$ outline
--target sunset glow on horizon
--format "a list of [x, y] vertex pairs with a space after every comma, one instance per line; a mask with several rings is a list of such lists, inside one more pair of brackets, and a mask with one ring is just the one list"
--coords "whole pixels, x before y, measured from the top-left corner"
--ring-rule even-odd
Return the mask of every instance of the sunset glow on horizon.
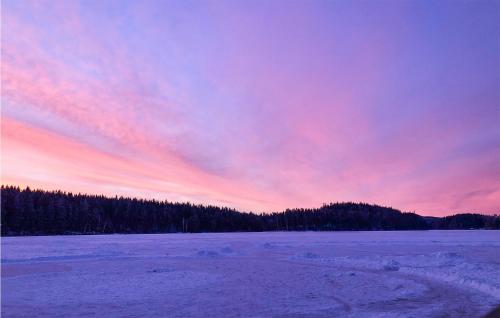
[[2, 1], [2, 6], [2, 114], [2, 184], [53, 190], [124, 196], [227, 206], [243, 211], [268, 212], [297, 207], [319, 207], [324, 203], [341, 201], [368, 202], [437, 217], [461, 212], [500, 213], [500, 1], [360, 1], [262, 1]]

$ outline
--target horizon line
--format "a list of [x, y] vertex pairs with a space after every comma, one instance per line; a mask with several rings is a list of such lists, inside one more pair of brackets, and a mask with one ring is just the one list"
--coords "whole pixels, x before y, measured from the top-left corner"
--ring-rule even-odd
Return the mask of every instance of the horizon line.
[[300, 209], [307, 210], [317, 210], [329, 205], [338, 204], [361, 204], [386, 208], [393, 209], [402, 213], [412, 213], [424, 217], [444, 218], [462, 214], [476, 214], [488, 216], [496, 216], [500, 215], [499, 212], [483, 212], [473, 211], [453, 212], [450, 214], [438, 216], [426, 215], [420, 214], [415, 211], [405, 211], [393, 206], [375, 203], [348, 201], [331, 201], [328, 203], [324, 203], [320, 206], [307, 208], [303, 207], [286, 208], [281, 210], [266, 212], [246, 211], [227, 206], [199, 203], [197, 204], [190, 201], [170, 201], [167, 199], [161, 200], [153, 198], [149, 198], [138, 196], [131, 196], [98, 194], [86, 192], [76, 192], [58, 189], [59, 190], [50, 190], [39, 187], [32, 187], [28, 185], [24, 186], [4, 184], [2, 182], [1, 187], [3, 189], [9, 187], [17, 188], [24, 192], [28, 189], [31, 191], [51, 192], [53, 193], [60, 192], [66, 195], [74, 195], [102, 197], [109, 199], [113, 199], [118, 198], [122, 199], [139, 200], [147, 202], [152, 202], [176, 204], [186, 204], [194, 206], [213, 207], [231, 210], [239, 213], [243, 213], [261, 215], [268, 215], [276, 213], [283, 213], [289, 210], [296, 210]]

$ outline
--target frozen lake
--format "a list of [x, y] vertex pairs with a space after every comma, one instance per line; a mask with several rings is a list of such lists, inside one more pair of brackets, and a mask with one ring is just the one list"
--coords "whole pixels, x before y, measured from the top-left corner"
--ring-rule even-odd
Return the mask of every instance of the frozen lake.
[[2, 237], [2, 317], [276, 317], [480, 317], [500, 303], [500, 231], [410, 231], [406, 232], [288, 232], [201, 234], [121, 235], [30, 237]]

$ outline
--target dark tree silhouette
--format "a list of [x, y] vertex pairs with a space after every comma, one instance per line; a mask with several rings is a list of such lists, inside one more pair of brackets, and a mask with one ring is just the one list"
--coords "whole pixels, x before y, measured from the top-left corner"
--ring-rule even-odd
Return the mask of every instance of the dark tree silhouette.
[[425, 218], [413, 213], [403, 213], [396, 209], [361, 203], [336, 203], [328, 204], [316, 209], [288, 209], [284, 211], [266, 214], [242, 213], [230, 208], [163, 201], [116, 197], [112, 198], [94, 195], [76, 194], [54, 191], [33, 190], [29, 188], [23, 189], [11, 186], [1, 186], [1, 235], [46, 235], [69, 234], [124, 233], [163, 233], [186, 232], [287, 231], [390, 230], [459, 229], [481, 228], [500, 229], [500, 217], [475, 214], [464, 214], [441, 218]]

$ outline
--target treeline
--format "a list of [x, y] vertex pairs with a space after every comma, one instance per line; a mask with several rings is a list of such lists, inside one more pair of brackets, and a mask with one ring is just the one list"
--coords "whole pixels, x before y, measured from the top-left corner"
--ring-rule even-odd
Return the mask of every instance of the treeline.
[[[10, 186], [1, 186], [1, 235], [44, 235], [67, 234], [130, 233], [220, 232], [271, 231], [297, 231], [376, 230], [416, 230], [434, 228], [472, 228], [468, 222], [450, 221], [446, 218], [429, 220], [413, 213], [403, 213], [395, 209], [359, 203], [337, 203], [325, 205], [317, 209], [294, 209], [267, 214], [241, 213], [233, 209], [184, 203], [116, 197], [112, 198], [102, 196], [66, 193], [59, 191], [47, 191], [26, 189]], [[500, 228], [499, 217], [478, 216], [486, 219], [479, 228]]]
[[464, 213], [440, 218], [432, 217], [426, 217], [426, 221], [431, 229], [500, 229], [500, 216], [489, 216], [480, 214]]

